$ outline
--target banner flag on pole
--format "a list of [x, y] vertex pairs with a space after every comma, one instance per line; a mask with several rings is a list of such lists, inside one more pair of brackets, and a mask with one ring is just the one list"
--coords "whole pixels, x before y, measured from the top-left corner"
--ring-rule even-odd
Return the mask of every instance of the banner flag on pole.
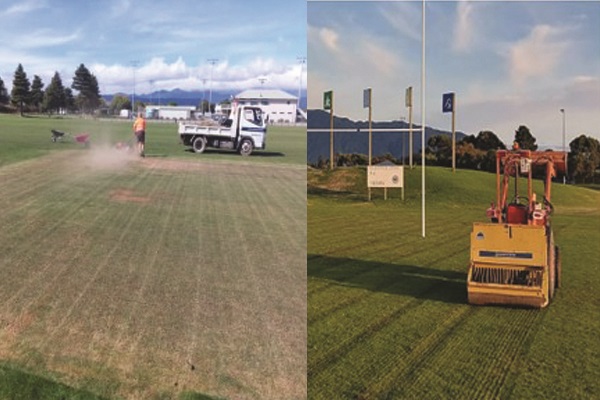
[[451, 93], [447, 93], [443, 94], [442, 105], [442, 109], [443, 113], [449, 112], [453, 112], [454, 110], [454, 97], [455, 93], [453, 92], [449, 92]]
[[411, 86], [406, 89], [405, 102], [405, 107], [412, 107], [412, 86]]
[[326, 91], [328, 92], [324, 92], [323, 101], [323, 109], [326, 110], [331, 110], [332, 106], [332, 99], [333, 91]]
[[368, 89], [364, 89], [363, 94], [363, 108], [367, 108], [371, 106], [371, 88], [366, 88]]

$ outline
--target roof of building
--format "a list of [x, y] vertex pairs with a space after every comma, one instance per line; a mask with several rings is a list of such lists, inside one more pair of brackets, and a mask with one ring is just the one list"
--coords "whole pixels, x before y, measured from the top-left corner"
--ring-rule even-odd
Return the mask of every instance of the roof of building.
[[260, 99], [264, 98], [268, 99], [289, 100], [294, 100], [294, 101], [298, 98], [284, 91], [276, 89], [254, 89], [252, 90], [247, 90], [240, 93], [236, 96], [239, 99]]
[[195, 111], [197, 107], [193, 106], [165, 106], [147, 105], [146, 108], [151, 109], [157, 110], [174, 111]]

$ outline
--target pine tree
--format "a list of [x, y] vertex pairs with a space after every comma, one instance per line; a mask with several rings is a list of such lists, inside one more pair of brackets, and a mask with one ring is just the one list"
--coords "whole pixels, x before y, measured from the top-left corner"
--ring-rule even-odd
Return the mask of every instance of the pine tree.
[[62, 83], [62, 80], [58, 72], [55, 73], [50, 83], [45, 92], [43, 108], [51, 114], [55, 111], [58, 113], [61, 108], [66, 108], [65, 89]]
[[44, 93], [43, 89], [44, 85], [41, 79], [38, 75], [34, 75], [34, 77], [31, 85], [30, 98], [30, 104], [36, 108], [39, 113], [44, 99]]
[[66, 109], [70, 111], [75, 111], [76, 109], [76, 104], [72, 89], [68, 87], [66, 87], [65, 89], [64, 87], [65, 105]]
[[90, 112], [100, 105], [100, 98], [98, 82], [95, 76], [86, 68], [84, 64], [80, 64], [75, 73], [71, 87], [79, 92], [76, 99], [79, 106], [83, 112]]
[[0, 77], [0, 105], [9, 103], [10, 98], [9, 100], [8, 92], [2, 79]]
[[11, 101], [15, 106], [19, 107], [20, 113], [22, 117], [23, 111], [24, 106], [28, 104], [30, 97], [30, 83], [24, 70], [21, 64], [19, 64], [14, 74], [13, 83], [13, 87], [11, 93]]
[[538, 147], [536, 143], [536, 139], [532, 135], [527, 127], [522, 124], [515, 133], [515, 137], [514, 141], [518, 143], [520, 149], [536, 151]]

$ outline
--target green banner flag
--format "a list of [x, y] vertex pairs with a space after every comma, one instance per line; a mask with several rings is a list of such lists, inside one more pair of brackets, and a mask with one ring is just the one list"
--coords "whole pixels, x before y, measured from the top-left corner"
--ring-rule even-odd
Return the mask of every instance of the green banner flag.
[[324, 92], [323, 103], [323, 109], [326, 110], [331, 110], [332, 108], [333, 95], [333, 91], [326, 91], [328, 92]]
[[412, 86], [411, 86], [406, 89], [405, 102], [405, 106], [408, 107], [412, 107]]

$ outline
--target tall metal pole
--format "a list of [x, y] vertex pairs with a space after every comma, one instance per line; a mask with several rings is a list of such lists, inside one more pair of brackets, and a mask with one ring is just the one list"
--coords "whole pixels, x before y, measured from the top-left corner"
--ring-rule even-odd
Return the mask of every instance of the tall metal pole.
[[454, 94], [453, 97], [452, 121], [452, 172], [454, 173], [456, 169], [456, 136], [455, 125], [456, 103], [456, 94]]
[[422, 58], [421, 81], [421, 158], [422, 180], [422, 228], [422, 236], [424, 239], [426, 235], [425, 226], [425, 85], [426, 81], [425, 76], [426, 71], [425, 66], [425, 0], [422, 0]]
[[307, 57], [297, 57], [298, 62], [301, 64], [298, 92], [297, 104], [297, 108], [299, 111], [300, 107], [301, 92], [302, 86], [302, 80], [304, 69], [304, 64], [306, 64]]
[[[406, 134], [403, 133], [401, 137], [402, 137], [402, 165], [404, 168], [406, 161], [406, 149], [407, 141]], [[400, 121], [406, 121], [406, 118], [401, 116], [400, 119]]]
[[204, 106], [205, 105], [204, 103], [206, 99], [206, 80], [204, 77], [202, 80], [203, 84], [203, 88], [202, 103], [201, 108], [202, 106], [202, 113], [203, 117], [205, 115]]
[[213, 72], [213, 68], [215, 64], [220, 60], [217, 59], [210, 59], [206, 60], [211, 64], [210, 74], [209, 89], [209, 102], [208, 106], [209, 110], [209, 114], [213, 115], [212, 114], [211, 110], [212, 98], [212, 88]]
[[135, 108], [135, 94], [136, 78], [135, 71], [136, 73], [136, 68], [139, 64], [139, 61], [135, 60], [134, 59], [131, 63], [133, 70], [133, 83], [132, 102], [132, 117], [136, 115]]
[[261, 96], [262, 94], [262, 89], [264, 85], [264, 84], [267, 80], [267, 78], [258, 78], [259, 81], [261, 85]]

